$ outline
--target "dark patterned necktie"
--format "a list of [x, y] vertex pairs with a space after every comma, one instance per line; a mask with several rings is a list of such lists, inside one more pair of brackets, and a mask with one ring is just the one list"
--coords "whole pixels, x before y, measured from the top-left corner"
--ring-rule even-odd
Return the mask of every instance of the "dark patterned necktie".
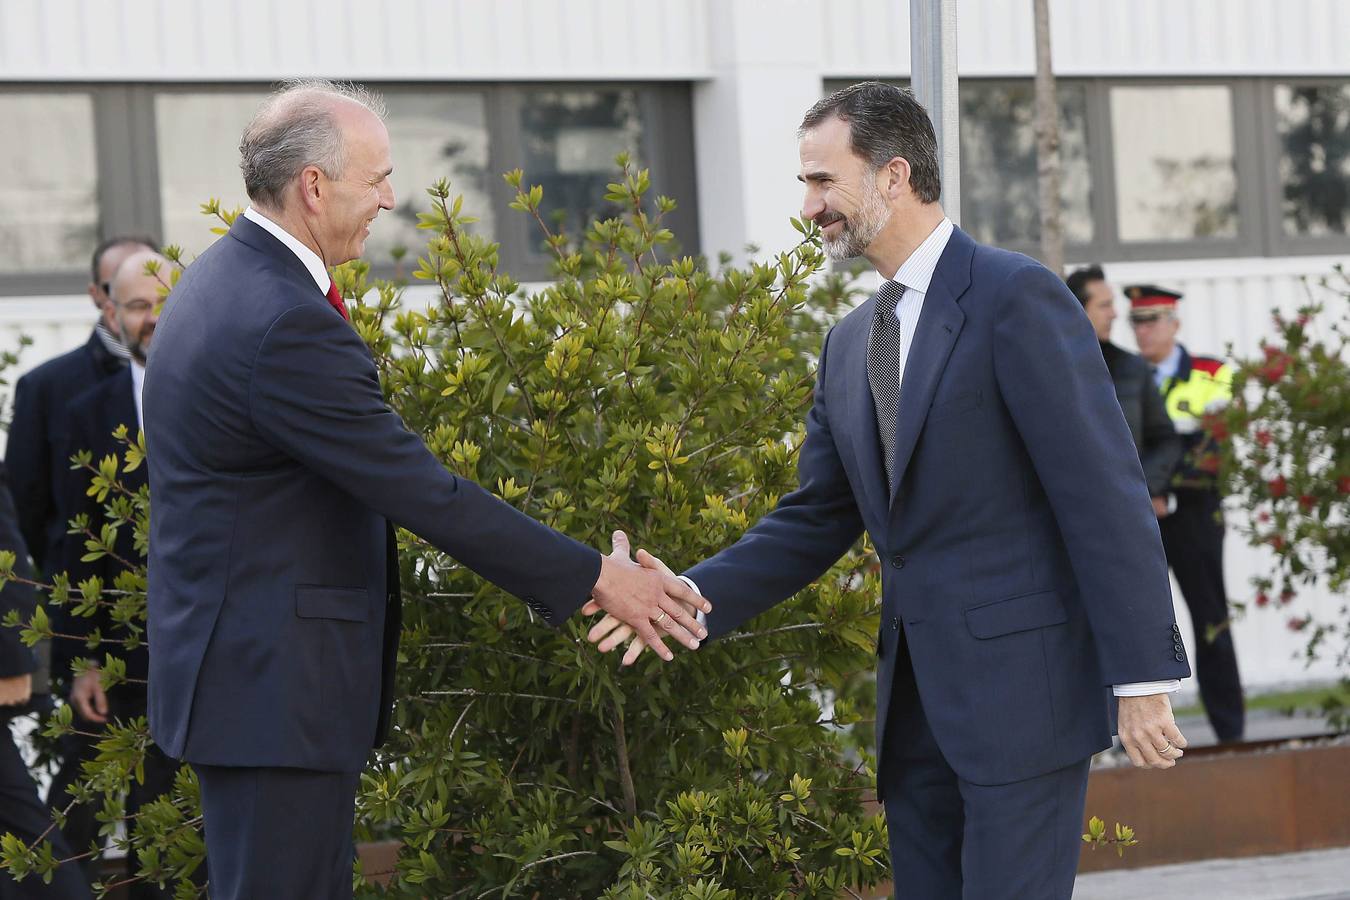
[[904, 286], [893, 281], [886, 281], [875, 294], [873, 317], [867, 353], [867, 371], [874, 403], [888, 484], [894, 490], [893, 462], [901, 376], [899, 361], [902, 342], [902, 326], [895, 312], [905, 290]]

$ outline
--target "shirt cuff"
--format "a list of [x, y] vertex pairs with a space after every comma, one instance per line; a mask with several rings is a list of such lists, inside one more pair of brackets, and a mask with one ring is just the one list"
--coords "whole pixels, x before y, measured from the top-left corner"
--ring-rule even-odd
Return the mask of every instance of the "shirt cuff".
[[[684, 575], [676, 576], [688, 585], [692, 589], [701, 596], [702, 594], [697, 585], [693, 580]], [[699, 625], [706, 627], [706, 614], [699, 609], [696, 613], [696, 619]]]
[[1174, 693], [1180, 689], [1180, 681], [1176, 679], [1160, 681], [1120, 684], [1113, 687], [1115, 697], [1136, 697], [1167, 693]]

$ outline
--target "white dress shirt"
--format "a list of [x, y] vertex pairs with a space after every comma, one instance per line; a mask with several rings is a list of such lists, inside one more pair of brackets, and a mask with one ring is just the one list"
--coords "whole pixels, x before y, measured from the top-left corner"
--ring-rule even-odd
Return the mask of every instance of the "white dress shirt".
[[[888, 280], [902, 285], [905, 290], [895, 312], [901, 324], [901, 342], [899, 362], [899, 377], [903, 378], [904, 369], [923, 306], [924, 299], [932, 280], [938, 262], [954, 230], [954, 223], [946, 216]], [[1115, 685], [1113, 689], [1116, 697], [1137, 696], [1174, 692], [1180, 689], [1179, 679], [1166, 681]], [[701, 594], [696, 584], [686, 576], [680, 576], [692, 589]], [[705, 615], [701, 611], [696, 615], [701, 625], [705, 622]], [[904, 403], [903, 390], [899, 402]]]
[[323, 262], [316, 253], [293, 236], [279, 225], [250, 206], [245, 209], [243, 215], [266, 230], [280, 241], [298, 257], [313, 278], [321, 293], [326, 295], [332, 280]]
[[144, 431], [143, 408], [142, 400], [145, 372], [145, 366], [132, 357], [129, 362], [133, 385], [133, 394], [137, 418], [137, 425], [140, 430]]
[[1155, 382], [1160, 389], [1168, 378], [1175, 377], [1180, 367], [1182, 352], [1181, 346], [1177, 344], [1165, 360], [1153, 367], [1153, 373]]

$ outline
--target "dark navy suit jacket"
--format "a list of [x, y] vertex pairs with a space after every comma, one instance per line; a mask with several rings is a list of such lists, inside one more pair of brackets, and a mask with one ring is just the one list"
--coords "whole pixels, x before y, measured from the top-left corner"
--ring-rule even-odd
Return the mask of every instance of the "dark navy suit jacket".
[[126, 361], [106, 350], [96, 331], [84, 345], [43, 363], [24, 375], [16, 384], [13, 414], [5, 456], [22, 534], [39, 572], [49, 574], [60, 570], [62, 545], [65, 541], [68, 517], [63, 514], [64, 480], [69, 468], [65, 429], [70, 401], [88, 388], [126, 367]]
[[[68, 454], [89, 450], [94, 465], [109, 455], [117, 457], [121, 466], [125, 465], [125, 446], [112, 435], [123, 425], [133, 441], [140, 432], [130, 365], [90, 388], [70, 402], [65, 430]], [[133, 527], [129, 523], [119, 528], [114, 555], [106, 555], [95, 561], [84, 561], [86, 539], [68, 535], [62, 547], [61, 558], [55, 568], [68, 574], [73, 585], [94, 576], [101, 577], [105, 590], [113, 588], [118, 577], [126, 568], [123, 561], [139, 566], [143, 557], [135, 544]], [[101, 663], [108, 652], [125, 661], [129, 678], [146, 679], [148, 671], [148, 657], [144, 646], [131, 650], [107, 644], [93, 650], [67, 638], [53, 641], [52, 664], [54, 676], [69, 677], [71, 661], [82, 656]], [[62, 506], [67, 519], [88, 515], [91, 528], [96, 534], [107, 521], [103, 503], [87, 494], [92, 478], [88, 471], [76, 470], [65, 473]], [[71, 616], [69, 605], [51, 609], [55, 631], [72, 636], [89, 636], [96, 628], [104, 638], [119, 639], [125, 637], [106, 606], [101, 606], [92, 617]], [[147, 484], [147, 468], [143, 465], [129, 472], [121, 472], [118, 478], [127, 490], [134, 492]], [[124, 688], [145, 695], [137, 683], [128, 683]]]
[[358, 771], [387, 726], [399, 627], [399, 600], [391, 521], [425, 538], [478, 574], [522, 599], [552, 624], [562, 621], [586, 600], [599, 574], [600, 554], [532, 520], [473, 483], [450, 474], [386, 405], [369, 349], [326, 300], [297, 256], [265, 230], [241, 215], [227, 234], [191, 264], [167, 300], [150, 355], [143, 397], [153, 508], [148, 575], [150, 725], [156, 741], [171, 756], [213, 765], [297, 767], [331, 771]]
[[[706, 623], [714, 639], [798, 591], [825, 572], [867, 530], [883, 561], [882, 619], [878, 645], [878, 762], [884, 770], [890, 763], [885, 725], [894, 679], [913, 677], [940, 750], [960, 777], [978, 784], [998, 784], [1027, 779], [1077, 762], [1110, 744], [1109, 685], [1185, 677], [1189, 672], [1174, 623], [1166, 563], [1142, 470], [1093, 331], [1079, 304], [1058, 277], [1028, 257], [980, 245], [956, 228], [935, 269], [904, 372], [896, 437], [897, 490], [888, 490], [866, 369], [866, 350], [875, 299], [868, 300], [829, 331], [821, 353], [817, 385], [799, 460], [800, 486], [732, 546], [686, 572], [715, 606]], [[913, 671], [896, 671], [902, 627]]]

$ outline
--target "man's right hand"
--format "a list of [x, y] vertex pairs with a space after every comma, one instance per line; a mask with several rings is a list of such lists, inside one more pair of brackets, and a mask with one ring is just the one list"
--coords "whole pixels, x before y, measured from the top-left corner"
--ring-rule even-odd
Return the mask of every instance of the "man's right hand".
[[32, 682], [31, 673], [10, 677], [0, 678], [0, 706], [19, 706], [27, 703], [31, 696]]
[[[592, 592], [592, 602], [585, 607], [588, 611], [601, 610], [634, 630], [642, 641], [666, 661], [673, 660], [673, 654], [662, 640], [667, 635], [696, 650], [707, 632], [688, 609], [711, 612], [711, 604], [678, 578], [637, 564], [630, 559], [626, 535], [616, 531], [614, 538], [615, 547], [612, 555], [603, 557], [600, 577]], [[606, 632], [595, 626], [587, 637], [593, 643], [602, 639]]]
[[1155, 516], [1160, 520], [1169, 515], [1169, 505], [1167, 496], [1154, 496], [1152, 500]]
[[87, 721], [99, 724], [107, 723], [108, 706], [106, 695], [100, 681], [100, 671], [96, 668], [92, 668], [75, 678], [70, 694], [70, 702], [80, 717]]

